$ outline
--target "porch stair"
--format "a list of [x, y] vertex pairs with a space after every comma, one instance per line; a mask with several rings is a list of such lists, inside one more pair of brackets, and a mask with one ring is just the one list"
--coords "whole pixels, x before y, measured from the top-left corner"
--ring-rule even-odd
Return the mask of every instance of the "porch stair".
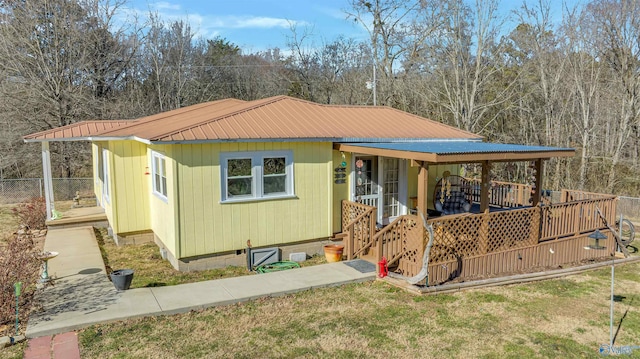
[[328, 239], [335, 242], [342, 241], [349, 235], [346, 233], [342, 232], [340, 233], [336, 233], [333, 235], [334, 236]]
[[107, 218], [103, 208], [99, 207], [85, 207], [81, 208], [74, 208], [63, 212], [61, 217], [57, 219], [47, 220], [46, 223], [48, 229], [52, 229], [69, 228], [89, 226], [99, 227], [103, 227], [105, 228], [109, 226]]

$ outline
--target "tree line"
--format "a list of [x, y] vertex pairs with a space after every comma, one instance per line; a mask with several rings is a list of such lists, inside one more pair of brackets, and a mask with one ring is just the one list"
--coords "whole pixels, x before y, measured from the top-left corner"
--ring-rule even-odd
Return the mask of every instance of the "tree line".
[[[166, 21], [154, 12], [140, 18], [125, 10], [126, 3], [119, 0], [0, 0], [0, 178], [40, 176], [39, 146], [22, 144], [21, 135], [91, 119], [129, 119], [203, 102], [229, 97], [250, 100], [283, 94], [321, 103], [390, 106], [486, 136], [487, 141], [576, 148], [575, 158], [550, 160], [545, 167], [545, 189], [567, 188], [639, 196], [640, 118], [640, 3], [636, 0], [592, 0], [573, 7], [564, 6], [561, 14], [552, 11], [550, 0], [528, 1], [512, 13], [499, 12], [499, 0], [345, 0], [345, 18], [368, 30], [365, 42], [346, 35], [333, 39], [324, 39], [292, 24], [286, 47], [247, 53], [225, 38], [199, 38], [186, 20]], [[90, 152], [86, 143], [52, 143], [54, 175], [65, 177], [90, 175]], [[527, 163], [510, 163], [496, 167], [492, 174], [502, 180], [527, 181]]]

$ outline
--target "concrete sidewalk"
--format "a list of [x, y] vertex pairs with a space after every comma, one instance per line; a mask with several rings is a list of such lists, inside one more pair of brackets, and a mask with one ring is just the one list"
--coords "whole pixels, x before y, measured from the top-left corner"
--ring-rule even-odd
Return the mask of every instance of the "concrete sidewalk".
[[117, 291], [106, 275], [105, 269], [92, 227], [49, 230], [45, 243], [45, 250], [60, 252], [59, 256], [49, 261], [49, 274], [55, 277], [55, 285], [47, 287], [37, 298], [43, 309], [29, 318], [26, 335], [29, 339], [77, 330], [94, 324], [136, 317], [179, 313], [208, 307], [232, 304], [262, 297], [279, 296], [315, 288], [340, 285], [348, 283], [375, 280], [375, 271], [362, 273], [343, 262], [332, 263], [278, 272], [208, 281], [173, 286], [133, 289], [125, 291]]

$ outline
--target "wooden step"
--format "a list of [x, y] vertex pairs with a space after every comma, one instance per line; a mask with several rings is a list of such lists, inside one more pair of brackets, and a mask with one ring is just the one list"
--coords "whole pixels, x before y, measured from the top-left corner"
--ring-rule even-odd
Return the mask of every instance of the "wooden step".
[[329, 239], [332, 241], [341, 241], [345, 239], [349, 235], [346, 233], [337, 233], [332, 237]]
[[371, 252], [369, 253], [364, 255], [360, 255], [359, 258], [360, 259], [367, 261], [374, 264], [377, 264], [377, 259], [375, 255], [375, 253]]

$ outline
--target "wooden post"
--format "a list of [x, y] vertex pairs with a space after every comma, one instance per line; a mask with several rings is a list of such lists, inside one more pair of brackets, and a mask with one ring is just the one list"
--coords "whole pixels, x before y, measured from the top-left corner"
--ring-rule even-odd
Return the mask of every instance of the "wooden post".
[[490, 217], [489, 210], [488, 207], [483, 213], [482, 220], [479, 233], [480, 237], [479, 247], [481, 254], [485, 254], [488, 252], [489, 242], [488, 237], [489, 239], [489, 221]]
[[423, 162], [419, 162], [420, 167], [419, 170], [417, 187], [417, 209], [418, 213], [422, 213], [426, 216], [427, 212], [428, 196], [427, 192], [428, 190], [428, 167], [427, 163]]
[[532, 194], [533, 202], [532, 204], [535, 206], [539, 205], [541, 198], [542, 175], [543, 169], [543, 163], [542, 159], [537, 159], [535, 162], [535, 169], [536, 173], [535, 178], [535, 189]]
[[[375, 207], [372, 211], [370, 219], [369, 240], [372, 241], [374, 240], [376, 232], [377, 207], [376, 209]], [[382, 256], [382, 237], [378, 238], [378, 243], [372, 243], [372, 246], [376, 244], [376, 250], [377, 262], [376, 263], [380, 261]]]
[[532, 214], [531, 226], [530, 245], [539, 244], [542, 234], [542, 216], [543, 210], [541, 206], [536, 206], [534, 214]]
[[490, 166], [491, 165], [489, 161], [483, 161], [482, 164], [481, 185], [480, 197], [480, 212], [485, 212], [489, 207], [489, 192], [490, 182], [489, 178]]

